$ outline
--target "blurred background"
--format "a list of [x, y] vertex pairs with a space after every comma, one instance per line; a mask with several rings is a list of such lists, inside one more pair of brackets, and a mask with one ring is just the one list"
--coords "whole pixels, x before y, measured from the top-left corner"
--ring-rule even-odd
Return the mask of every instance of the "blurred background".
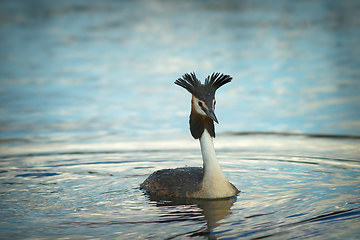
[[0, 6], [0, 139], [2, 148], [32, 144], [67, 143], [98, 143], [135, 141], [142, 140], [190, 139], [188, 120], [190, 109], [190, 94], [173, 83], [185, 73], [194, 71], [202, 82], [210, 73], [217, 72], [231, 75], [234, 80], [217, 91], [217, 114], [220, 124], [216, 126], [218, 134], [239, 134], [253, 132], [269, 132], [342, 135], [360, 135], [360, 14], [360, 2], [356, 0], [338, 1], [334, 0], [274, 1], [235, 0], [217, 1], [171, 1], [155, 0], [89, 1], [1, 0]]

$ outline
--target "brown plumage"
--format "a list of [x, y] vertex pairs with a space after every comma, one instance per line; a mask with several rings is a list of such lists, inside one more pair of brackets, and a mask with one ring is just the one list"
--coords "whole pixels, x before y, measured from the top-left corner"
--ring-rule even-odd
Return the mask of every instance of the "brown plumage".
[[169, 169], [165, 169], [159, 170], [151, 174], [140, 186], [140, 188], [145, 190], [149, 193], [159, 196], [166, 196], [170, 198], [180, 198], [184, 197], [189, 199], [192, 193], [200, 190], [200, 184], [203, 177], [203, 169], [200, 167], [185, 167], [183, 168]]
[[[207, 130], [211, 136], [215, 138], [215, 129], [213, 120], [209, 117], [208, 116], [204, 116], [196, 112], [192, 106], [192, 108], [191, 113], [189, 119], [190, 131], [194, 139], [199, 139], [203, 133], [205, 128]], [[195, 104], [193, 98], [192, 100], [192, 105]]]

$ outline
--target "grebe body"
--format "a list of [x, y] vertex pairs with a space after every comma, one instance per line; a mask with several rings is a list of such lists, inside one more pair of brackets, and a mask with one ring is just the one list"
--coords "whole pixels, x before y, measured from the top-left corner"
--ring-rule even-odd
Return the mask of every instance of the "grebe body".
[[191, 103], [190, 124], [190, 131], [195, 140], [199, 138], [203, 161], [203, 168], [199, 167], [189, 167], [159, 170], [153, 173], [140, 185], [140, 189], [146, 190], [150, 194], [172, 198], [207, 198], [211, 199], [218, 198], [226, 198], [231, 197], [239, 193], [239, 190], [229, 182], [218, 163], [213, 143], [213, 138], [215, 135], [214, 121], [218, 123], [217, 119], [214, 112], [216, 103], [215, 98], [215, 91], [223, 85], [231, 81], [231, 76], [215, 73], [205, 79], [204, 85], [197, 79], [194, 73], [189, 73], [178, 79], [175, 83], [189, 91], [192, 95]]

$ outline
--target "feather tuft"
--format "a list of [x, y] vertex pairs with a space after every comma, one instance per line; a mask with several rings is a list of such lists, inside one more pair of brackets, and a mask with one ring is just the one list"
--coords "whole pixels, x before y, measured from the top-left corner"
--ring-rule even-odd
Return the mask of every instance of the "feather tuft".
[[200, 98], [209, 94], [214, 95], [216, 90], [225, 84], [231, 82], [232, 78], [231, 76], [218, 73], [214, 73], [210, 75], [205, 79], [205, 83], [203, 84], [198, 80], [194, 72], [190, 73], [187, 73], [182, 76], [182, 78], [176, 79], [175, 84], [180, 86], [184, 88], [189, 92], [198, 98]]

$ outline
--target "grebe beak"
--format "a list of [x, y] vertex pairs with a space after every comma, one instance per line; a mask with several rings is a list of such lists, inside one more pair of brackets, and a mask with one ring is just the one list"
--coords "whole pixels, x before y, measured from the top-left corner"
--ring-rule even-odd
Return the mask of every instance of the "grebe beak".
[[208, 115], [206, 116], [208, 116], [214, 121], [217, 123], [219, 123], [213, 109], [204, 109], [206, 114]]

